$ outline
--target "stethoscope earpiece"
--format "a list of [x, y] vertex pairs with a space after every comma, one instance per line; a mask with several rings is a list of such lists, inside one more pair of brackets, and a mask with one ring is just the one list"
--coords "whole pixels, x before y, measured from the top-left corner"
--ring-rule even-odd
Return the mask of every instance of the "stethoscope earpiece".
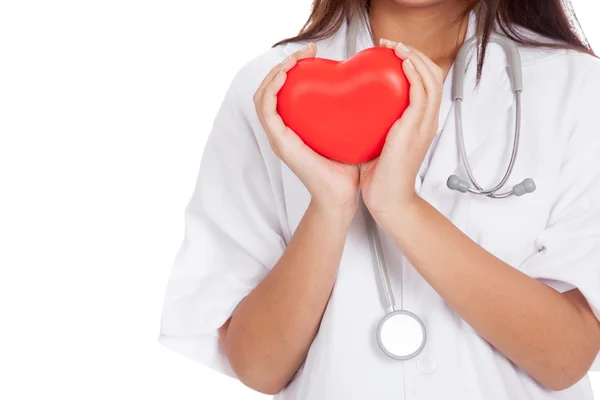
[[494, 192], [488, 193], [484, 191], [470, 188], [469, 183], [456, 175], [451, 175], [447, 181], [447, 186], [449, 189], [464, 193], [470, 192], [476, 194], [485, 195], [492, 198], [505, 198], [512, 195], [519, 196], [534, 192], [536, 189], [535, 181], [531, 178], [527, 178], [512, 187], [514, 188], [509, 192], [498, 194]]
[[447, 183], [447, 187], [452, 190], [458, 191], [462, 193], [465, 193], [469, 191], [469, 186], [468, 182], [467, 182], [456, 175], [452, 175], [448, 178]]
[[518, 184], [513, 187], [513, 191], [514, 195], [519, 196], [529, 193], [533, 193], [536, 189], [536, 185], [533, 179], [531, 178], [527, 178], [522, 181], [522, 182]]

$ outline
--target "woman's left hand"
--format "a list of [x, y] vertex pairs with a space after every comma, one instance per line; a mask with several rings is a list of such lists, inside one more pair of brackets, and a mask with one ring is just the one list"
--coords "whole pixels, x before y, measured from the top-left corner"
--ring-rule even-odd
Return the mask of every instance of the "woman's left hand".
[[388, 134], [381, 155], [372, 160], [360, 165], [360, 187], [365, 204], [375, 219], [379, 216], [409, 208], [417, 197], [415, 190], [415, 182], [417, 174], [436, 133], [438, 126], [438, 119], [444, 76], [443, 70], [421, 52], [403, 45], [382, 39], [381, 44], [394, 49], [397, 56], [403, 60], [403, 69], [410, 84], [410, 104], [399, 120], [395, 122]]

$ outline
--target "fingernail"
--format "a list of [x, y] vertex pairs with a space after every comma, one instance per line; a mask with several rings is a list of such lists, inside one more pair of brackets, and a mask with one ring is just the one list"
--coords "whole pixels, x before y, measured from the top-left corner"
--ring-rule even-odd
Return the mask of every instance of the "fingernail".
[[405, 62], [407, 67], [413, 70], [414, 70], [414, 66], [411, 60], [409, 59], [407, 59], [403, 62]]
[[309, 50], [311, 47], [313, 43], [312, 42], [310, 43], [305, 46], [299, 51], [304, 52], [305, 52]]
[[395, 42], [388, 39], [382, 38], [380, 40], [380, 44], [389, 46], [393, 47], [397, 44]]
[[401, 42], [397, 42], [397, 48], [398, 48], [404, 52], [408, 53], [410, 51], [408, 47], [402, 43]]
[[283, 65], [290, 61], [292, 59], [292, 55], [288, 55], [285, 59], [280, 62], [281, 65]]

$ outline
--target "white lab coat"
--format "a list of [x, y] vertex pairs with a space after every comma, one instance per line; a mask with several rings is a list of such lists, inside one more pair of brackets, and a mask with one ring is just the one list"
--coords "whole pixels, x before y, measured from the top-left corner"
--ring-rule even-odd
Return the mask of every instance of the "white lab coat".
[[[466, 176], [459, 158], [450, 89], [452, 70], [446, 80], [440, 114], [440, 132], [424, 165], [424, 180], [417, 178], [416, 187], [420, 195], [477, 243], [507, 263], [561, 292], [578, 287], [600, 319], [600, 98], [600, 62], [593, 57], [572, 51], [520, 47], [524, 80], [522, 130], [519, 153], [508, 187], [531, 176], [539, 188], [532, 194], [500, 200], [454, 192], [445, 187], [449, 174]], [[267, 72], [287, 55], [302, 47], [303, 42], [274, 47], [245, 65], [234, 78], [217, 115], [204, 152], [195, 189], [185, 213], [185, 239], [177, 255], [165, 295], [160, 341], [166, 347], [233, 377], [231, 367], [218, 344], [217, 330], [229, 317], [238, 303], [257, 285], [279, 259], [309, 204], [310, 196], [303, 184], [273, 153], [255, 112], [252, 96]], [[336, 284], [307, 358], [288, 387], [275, 398], [288, 400], [443, 399], [480, 400], [554, 399], [592, 399], [588, 377], [565, 391], [553, 392], [545, 389], [491, 346], [460, 318], [415, 270], [391, 240], [380, 230], [392, 286], [398, 300], [402, 291], [403, 306], [421, 317], [428, 330], [428, 340], [421, 355], [404, 363], [386, 358], [376, 345], [375, 329], [384, 313], [378, 292], [363, 215], [359, 210], [349, 229]], [[479, 89], [475, 92], [475, 59], [468, 66], [463, 111], [464, 135], [471, 165], [480, 182], [490, 187], [504, 172], [512, 145], [515, 105], [506, 70], [506, 56], [499, 45], [490, 44]], [[345, 53], [346, 26], [331, 37], [317, 42], [318, 56], [342, 61]], [[358, 38], [357, 51], [374, 45], [363, 26]], [[468, 37], [473, 35], [474, 15], [470, 16]]]

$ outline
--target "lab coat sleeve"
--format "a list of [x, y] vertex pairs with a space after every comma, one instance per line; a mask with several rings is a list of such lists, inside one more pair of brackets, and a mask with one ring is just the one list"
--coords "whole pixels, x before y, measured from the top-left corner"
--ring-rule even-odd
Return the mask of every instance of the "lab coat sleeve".
[[184, 214], [185, 228], [184, 239], [175, 257], [164, 298], [159, 341], [164, 346], [186, 357], [227, 375], [236, 377], [218, 342], [218, 329], [231, 315], [237, 305], [267, 274], [283, 253], [285, 246], [270, 176], [253, 128], [256, 124], [248, 117], [254, 109], [247, 79], [240, 71], [234, 79], [216, 116], [203, 153], [195, 187]]
[[[600, 154], [600, 85], [595, 85], [597, 91], [582, 90], [579, 94], [581, 112], [568, 116], [575, 121], [565, 148], [565, 155], [556, 184], [556, 200], [553, 205], [546, 229], [537, 238], [537, 245], [541, 250], [523, 263], [520, 267], [522, 271], [562, 293], [577, 288], [584, 295], [597, 318], [600, 319], [600, 164], [597, 159]], [[592, 370], [600, 370], [600, 356], [597, 357]]]

